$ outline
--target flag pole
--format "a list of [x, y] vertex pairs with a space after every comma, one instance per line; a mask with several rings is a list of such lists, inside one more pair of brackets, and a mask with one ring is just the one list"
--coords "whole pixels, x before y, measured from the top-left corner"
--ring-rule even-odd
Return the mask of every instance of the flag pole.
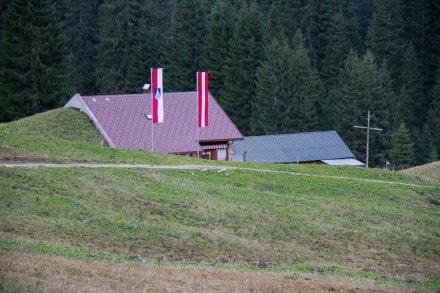
[[197, 132], [196, 130], [197, 134], [196, 133], [197, 137], [197, 158], [201, 157], [200, 156], [199, 154], [200, 152], [199, 134], [199, 127], [197, 127]]
[[199, 101], [199, 72], [196, 72], [196, 79], [197, 97], [197, 120], [196, 131], [197, 149], [197, 158], [199, 158], [200, 145], [199, 130], [199, 118], [200, 120], [199, 113], [199, 106], [200, 108]]
[[151, 130], [151, 152], [153, 152], [154, 148], [154, 140], [153, 142], [154, 138], [154, 123], [152, 123]]
[[153, 152], [154, 148], [154, 123], [153, 112], [154, 114], [153, 105], [153, 94], [154, 96], [153, 89], [153, 70], [151, 67], [150, 71], [151, 81], [151, 112], [152, 116], [151, 123], [151, 152]]

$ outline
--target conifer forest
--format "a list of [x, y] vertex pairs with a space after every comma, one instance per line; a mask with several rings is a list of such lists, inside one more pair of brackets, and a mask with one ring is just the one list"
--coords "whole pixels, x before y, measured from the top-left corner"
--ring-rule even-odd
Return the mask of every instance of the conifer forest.
[[367, 112], [371, 112], [371, 126], [384, 130], [370, 132], [370, 166], [382, 167], [388, 161], [397, 166], [414, 166], [438, 160], [440, 154], [440, 1], [434, 0], [0, 0], [0, 122], [6, 122], [62, 106], [76, 93], [83, 95], [141, 93], [143, 84], [150, 82], [150, 67], [164, 67], [164, 91], [195, 91], [197, 71], [210, 71], [210, 91], [244, 135], [257, 135], [336, 130], [360, 161], [365, 161], [366, 131], [353, 125], [367, 125]]

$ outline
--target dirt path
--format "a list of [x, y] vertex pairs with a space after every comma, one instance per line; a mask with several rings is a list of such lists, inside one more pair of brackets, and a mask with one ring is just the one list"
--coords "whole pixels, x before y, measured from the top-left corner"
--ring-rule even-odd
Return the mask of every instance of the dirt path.
[[298, 176], [306, 176], [313, 177], [337, 179], [357, 181], [370, 182], [384, 184], [398, 185], [431, 188], [436, 188], [439, 186], [429, 185], [417, 184], [378, 180], [372, 179], [356, 178], [340, 176], [325, 175], [321, 175], [304, 173], [274, 170], [245, 168], [228, 166], [198, 165], [169, 165], [171, 166], [157, 165], [131, 164], [113, 164], [91, 163], [13, 163], [8, 163], [2, 162], [0, 165], [7, 168], [32, 168], [36, 167], [55, 168], [81, 168], [79, 167], [88, 168], [126, 168], [149, 169], [190, 170], [243, 170], [257, 172], [263, 172], [280, 173]]
[[60, 168], [72, 168], [76, 167], [93, 168], [127, 168], [150, 169], [181, 169], [185, 170], [194, 169], [236, 169], [238, 168], [230, 167], [213, 166], [203, 165], [172, 165], [168, 166], [164, 165], [156, 165], [134, 164], [116, 164], [88, 163], [28, 163], [1, 163], [0, 166], [11, 168], [18, 167], [25, 167], [29, 168], [34, 167]]

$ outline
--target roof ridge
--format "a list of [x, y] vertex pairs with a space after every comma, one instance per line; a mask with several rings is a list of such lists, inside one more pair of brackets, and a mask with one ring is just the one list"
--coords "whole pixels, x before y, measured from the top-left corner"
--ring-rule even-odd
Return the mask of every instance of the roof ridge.
[[336, 130], [326, 130], [324, 131], [315, 131], [303, 132], [291, 133], [273, 134], [261, 135], [245, 136], [245, 138], [266, 137], [275, 136], [284, 136], [299, 135], [310, 134], [327, 133], [332, 132], [336, 132]]
[[[130, 96], [149, 95], [151, 94], [149, 93], [132, 93], [128, 94], [106, 94], [88, 95], [83, 95], [82, 97], [92, 98], [93, 97], [117, 97]], [[178, 94], [197, 93], [197, 91], [184, 91], [180, 92], [164, 92], [164, 94], [174, 94], [172, 95]]]

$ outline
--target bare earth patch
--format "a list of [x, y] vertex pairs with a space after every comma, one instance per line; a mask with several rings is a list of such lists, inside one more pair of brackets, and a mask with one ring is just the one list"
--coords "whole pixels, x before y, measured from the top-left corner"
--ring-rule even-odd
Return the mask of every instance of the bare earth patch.
[[218, 268], [183, 268], [164, 266], [164, 267], [139, 264], [116, 264], [94, 263], [23, 254], [0, 255], [0, 283], [17, 284], [27, 289], [47, 291], [110, 292], [227, 292], [385, 292], [410, 292], [408, 288], [397, 286], [373, 283], [373, 281], [342, 277], [325, 277], [316, 275], [281, 272], [259, 271], [248, 271]]

